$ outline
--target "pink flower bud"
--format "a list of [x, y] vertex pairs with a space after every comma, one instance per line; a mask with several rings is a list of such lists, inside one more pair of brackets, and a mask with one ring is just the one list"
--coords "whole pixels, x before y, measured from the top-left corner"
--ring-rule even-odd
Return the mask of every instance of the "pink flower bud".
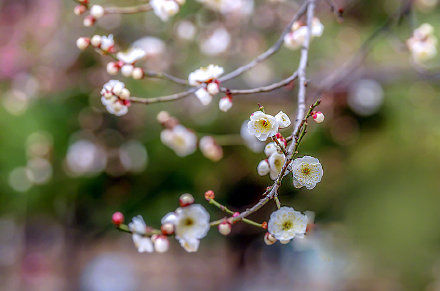
[[209, 201], [210, 200], [215, 198], [215, 194], [214, 191], [210, 190], [206, 191], [204, 195], [205, 199]]
[[108, 74], [113, 75], [115, 75], [119, 72], [119, 68], [118, 63], [114, 62], [109, 62], [107, 65], [106, 69]]
[[183, 194], [182, 194], [179, 199], [179, 203], [181, 207], [185, 207], [190, 205], [194, 203], [194, 198], [191, 194], [187, 193]]
[[170, 223], [166, 223], [161, 226], [161, 230], [162, 234], [166, 235], [170, 235], [174, 233], [174, 225]]
[[315, 122], [320, 123], [322, 123], [324, 121], [325, 117], [323, 113], [319, 111], [315, 112], [312, 113], [312, 118], [313, 118]]
[[144, 72], [142, 68], [137, 67], [133, 69], [132, 74], [133, 79], [134, 79], [138, 80], [143, 78], [144, 76]]
[[154, 247], [155, 251], [159, 253], [163, 253], [167, 251], [168, 251], [169, 247], [169, 242], [166, 236], [162, 236], [162, 235], [158, 237], [154, 240]]
[[232, 228], [230, 223], [226, 221], [223, 222], [218, 225], [218, 229], [220, 233], [220, 234], [225, 235], [225, 236], [230, 234]]
[[83, 25], [87, 27], [89, 27], [93, 26], [96, 21], [96, 19], [91, 15], [89, 15], [85, 17], [83, 21]]
[[76, 43], [77, 47], [81, 50], [85, 50], [89, 45], [90, 43], [90, 39], [85, 37], [81, 37], [77, 39]]
[[112, 217], [112, 221], [114, 225], [118, 226], [124, 222], [124, 215], [120, 212], [116, 212], [114, 213], [113, 213]]
[[80, 15], [84, 13], [87, 9], [88, 8], [84, 5], [79, 5], [75, 6], [75, 7], [73, 11], [75, 15]]
[[268, 232], [267, 231], [264, 237], [264, 242], [267, 244], [265, 245], [270, 245], [274, 244], [277, 240], [273, 235]]
[[231, 108], [233, 104], [232, 102], [232, 98], [229, 96], [225, 96], [221, 98], [219, 102], [219, 109], [224, 112], [226, 112]]
[[93, 35], [90, 41], [91, 45], [94, 47], [100, 47], [102, 39], [101, 36], [97, 35]]

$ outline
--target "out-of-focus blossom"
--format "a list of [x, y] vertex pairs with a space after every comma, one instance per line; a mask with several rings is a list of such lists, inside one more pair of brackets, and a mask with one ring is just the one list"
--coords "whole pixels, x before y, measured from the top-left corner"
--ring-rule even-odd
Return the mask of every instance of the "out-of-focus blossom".
[[100, 48], [104, 51], [111, 51], [114, 47], [114, 42], [113, 35], [111, 34], [107, 36], [101, 36]]
[[272, 213], [270, 217], [268, 225], [268, 229], [269, 233], [273, 235], [277, 239], [284, 242], [288, 241], [296, 237], [303, 238], [306, 231], [307, 223], [307, 216], [297, 211], [290, 207], [281, 207], [280, 209]]
[[169, 223], [173, 224], [175, 227], [175, 236], [179, 241], [182, 247], [188, 252], [194, 252], [198, 250], [199, 242], [203, 237], [205, 237], [210, 227], [209, 221], [210, 217], [205, 208], [198, 204], [194, 204], [190, 206], [178, 208], [174, 213], [169, 213], [163, 217], [161, 222], [162, 224]]
[[116, 56], [118, 59], [126, 64], [133, 64], [137, 61], [145, 57], [146, 56], [146, 52], [143, 49], [135, 47], [133, 47], [124, 52], [118, 52]]
[[[293, 24], [290, 32], [284, 36], [284, 42], [285, 46], [291, 49], [297, 49], [302, 46], [306, 38], [308, 29], [306, 28], [308, 27], [303, 25], [298, 21]], [[312, 21], [311, 33], [311, 37], [320, 37], [323, 33], [324, 27], [318, 18], [314, 18]]]
[[183, 157], [193, 153], [196, 149], [197, 145], [197, 138], [194, 132], [179, 124], [170, 129], [165, 129], [162, 131], [160, 136], [162, 143], [174, 150], [177, 155]]
[[223, 68], [217, 65], [216, 65], [211, 64], [206, 67], [202, 67], [189, 74], [188, 80], [190, 85], [193, 86], [197, 86], [203, 83], [207, 83], [211, 81], [216, 79], [223, 74], [224, 70]]
[[189, 41], [194, 39], [196, 33], [196, 29], [195, 25], [191, 22], [186, 20], [179, 22], [176, 27], [176, 33], [178, 38]]
[[154, 57], [160, 55], [164, 53], [166, 48], [165, 43], [160, 39], [155, 37], [147, 36], [142, 38], [141, 38], [132, 43], [132, 47], [140, 48], [141, 49], [145, 52], [145, 57], [148, 58]]
[[32, 182], [33, 181], [29, 180], [26, 167], [18, 167], [14, 169], [9, 173], [8, 181], [10, 186], [10, 187], [16, 191], [21, 192], [25, 192], [31, 188], [32, 186]]
[[96, 19], [98, 19], [105, 15], [104, 14], [105, 12], [103, 7], [99, 5], [93, 5], [90, 9], [90, 14]]
[[219, 109], [224, 112], [226, 112], [230, 109], [231, 109], [233, 104], [232, 101], [232, 97], [229, 95], [222, 97], [219, 101]]
[[368, 116], [378, 112], [383, 102], [384, 96], [383, 90], [381, 86], [377, 81], [368, 79], [362, 79], [352, 84], [349, 89], [347, 102], [351, 109], [356, 113], [362, 116]]
[[323, 174], [323, 170], [319, 160], [313, 157], [309, 156], [303, 156], [305, 157], [295, 159], [292, 164], [293, 182], [294, 187], [299, 188], [305, 186], [308, 190], [312, 189], [321, 181]]
[[136, 247], [140, 253], [145, 252], [153, 252], [154, 248], [153, 249], [153, 244], [150, 238], [144, 236], [146, 233], [146, 225], [142, 217], [143, 216], [137, 215], [139, 216], [133, 217], [132, 221], [128, 226], [131, 232], [133, 232], [132, 237], [134, 243]]
[[106, 108], [109, 113], [119, 116], [125, 115], [128, 111], [128, 107], [130, 103], [128, 99], [130, 96], [130, 91], [126, 88], [124, 83], [117, 80], [110, 80], [104, 85], [101, 91], [101, 102]]
[[78, 140], [69, 146], [66, 158], [66, 163], [67, 169], [69, 173], [75, 176], [84, 175], [92, 175], [101, 172], [105, 167], [107, 163], [107, 159], [106, 155], [104, 151], [101, 147], [94, 143], [88, 140]]
[[131, 140], [123, 144], [119, 149], [119, 156], [121, 163], [126, 170], [132, 172], [136, 173], [141, 172], [145, 169], [148, 159], [147, 152], [145, 148], [140, 142], [135, 140]]
[[196, 0], [205, 5], [210, 9], [218, 11], [223, 14], [235, 14], [244, 16], [249, 15], [253, 12], [254, 4], [254, 0]]
[[264, 113], [260, 111], [255, 111], [257, 112], [252, 113], [250, 117], [248, 124], [249, 133], [255, 135], [259, 140], [264, 141], [269, 137], [274, 136], [278, 131], [279, 125], [276, 119], [272, 116]]
[[205, 136], [200, 139], [199, 143], [199, 147], [203, 155], [209, 159], [213, 161], [219, 161], [223, 156], [223, 152], [222, 147], [218, 145], [214, 138], [210, 136]]
[[204, 104], [205, 106], [210, 104], [212, 100], [212, 95], [204, 88], [199, 88], [195, 93], [195, 95], [203, 106]]
[[254, 152], [258, 152], [262, 151], [264, 147], [264, 143], [259, 140], [255, 137], [255, 135], [250, 134], [248, 127], [248, 122], [247, 120], [243, 122], [240, 130], [240, 134], [246, 145], [249, 148]]
[[52, 166], [49, 161], [43, 158], [36, 157], [29, 160], [26, 167], [27, 169], [27, 175], [29, 180], [38, 185], [47, 183], [51, 178], [52, 176]]
[[162, 21], [166, 21], [171, 17], [177, 14], [178, 13], [180, 8], [178, 3], [174, 0], [152, 0], [149, 2], [154, 12]]
[[434, 35], [434, 30], [433, 26], [427, 23], [424, 23], [414, 31], [412, 37], [407, 40], [407, 45], [412, 55], [413, 60], [417, 63], [421, 63], [430, 59], [436, 56], [437, 52], [437, 48], [436, 47], [437, 43], [437, 39]]
[[229, 32], [225, 28], [220, 26], [213, 31], [209, 36], [205, 38], [200, 41], [200, 48], [201, 52], [207, 55], [218, 55], [225, 52], [229, 46], [231, 39]]

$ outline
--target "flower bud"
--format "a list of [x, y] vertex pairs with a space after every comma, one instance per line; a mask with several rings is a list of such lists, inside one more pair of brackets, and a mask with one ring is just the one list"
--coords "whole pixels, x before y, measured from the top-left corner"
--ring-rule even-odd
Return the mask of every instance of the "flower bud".
[[121, 91], [121, 93], [119, 95], [120, 98], [125, 100], [129, 98], [130, 96], [130, 92], [127, 88], [123, 88]]
[[223, 222], [218, 225], [218, 229], [220, 233], [220, 234], [225, 235], [225, 236], [230, 234], [232, 228], [230, 223], [226, 221]]
[[262, 228], [265, 229], [267, 229], [268, 225], [266, 221], [265, 220], [262, 224]]
[[88, 8], [84, 5], [77, 5], [76, 7], [75, 5], [74, 11], [73, 9], [74, 14], [79, 16], [80, 15], [84, 13], [87, 9]]
[[267, 232], [266, 233], [264, 236], [264, 241], [268, 246], [272, 245], [277, 242], [277, 240], [274, 236]]
[[97, 19], [101, 18], [104, 14], [104, 12], [105, 12], [103, 7], [99, 5], [93, 5], [90, 10], [90, 14], [96, 19]]
[[96, 20], [92, 15], [89, 15], [85, 17], [83, 21], [83, 25], [87, 27], [89, 27], [93, 26]]
[[123, 87], [124, 89], [124, 84], [122, 83], [118, 83], [114, 85], [113, 89], [113, 93], [118, 96], [121, 94]]
[[159, 253], [163, 253], [167, 251], [168, 251], [169, 247], [169, 242], [166, 236], [160, 236], [156, 238], [154, 242], [154, 247], [155, 251]]
[[210, 190], [206, 191], [204, 195], [205, 199], [209, 201], [210, 200], [215, 198], [215, 194], [214, 191]]
[[155, 242], [160, 236], [159, 234], [154, 234], [151, 236], [151, 240], [154, 244]]
[[269, 174], [270, 170], [270, 166], [269, 165], [268, 160], [261, 160], [257, 167], [257, 171], [260, 176], [263, 176]]
[[219, 109], [224, 112], [226, 112], [231, 108], [233, 104], [232, 102], [232, 98], [229, 96], [225, 96], [221, 98], [219, 102]]
[[137, 67], [133, 69], [132, 74], [132, 78], [138, 80], [143, 78], [144, 76], [144, 72], [142, 68]]
[[270, 142], [272, 143], [268, 143], [265, 147], [264, 152], [268, 157], [277, 152], [278, 152], [278, 147], [275, 142]]
[[107, 65], [106, 69], [108, 74], [112, 75], [116, 75], [119, 71], [119, 67], [117, 63], [115, 62], [109, 62]]
[[267, 244], [265, 245], [270, 245], [274, 244], [277, 240], [273, 235], [268, 232], [267, 231], [264, 237], [264, 242]]
[[169, 113], [166, 111], [160, 111], [157, 116], [157, 121], [162, 124], [166, 123], [171, 117]]
[[164, 223], [163, 225], [162, 223], [161, 230], [162, 234], [166, 235], [170, 235], [174, 233], [174, 225], [170, 223]]
[[90, 41], [91, 45], [95, 47], [99, 47], [101, 44], [101, 36], [97, 35], [93, 35]]
[[112, 221], [114, 225], [118, 226], [124, 222], [124, 215], [120, 212], [116, 212], [114, 213], [113, 213], [112, 217]]
[[89, 45], [90, 43], [90, 39], [85, 37], [81, 37], [77, 39], [76, 43], [77, 47], [81, 50], [85, 50]]
[[179, 199], [179, 203], [181, 207], [185, 207], [190, 205], [194, 203], [194, 198], [191, 194], [187, 193], [183, 194], [182, 194]]
[[219, 93], [219, 85], [215, 82], [210, 82], [207, 86], [207, 90], [211, 95], [215, 95]]
[[312, 118], [313, 118], [315, 122], [320, 123], [322, 123], [324, 121], [325, 117], [323, 113], [319, 111], [315, 112], [312, 113]]
[[129, 64], [127, 64], [122, 66], [121, 71], [122, 75], [126, 77], [130, 77], [132, 74], [134, 68], [133, 65]]

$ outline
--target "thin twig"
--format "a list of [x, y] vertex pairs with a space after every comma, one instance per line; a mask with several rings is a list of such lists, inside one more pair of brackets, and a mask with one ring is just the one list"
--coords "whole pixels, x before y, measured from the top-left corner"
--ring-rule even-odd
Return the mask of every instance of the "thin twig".
[[106, 14], [133, 14], [138, 13], [151, 11], [152, 9], [151, 5], [149, 4], [143, 4], [141, 5], [125, 7], [108, 7], [104, 8], [105, 15]]
[[200, 87], [194, 87], [182, 92], [164, 96], [152, 98], [148, 98], [130, 97], [130, 101], [134, 103], [149, 104], [161, 102], [168, 102], [173, 101], [184, 98], [195, 92]]

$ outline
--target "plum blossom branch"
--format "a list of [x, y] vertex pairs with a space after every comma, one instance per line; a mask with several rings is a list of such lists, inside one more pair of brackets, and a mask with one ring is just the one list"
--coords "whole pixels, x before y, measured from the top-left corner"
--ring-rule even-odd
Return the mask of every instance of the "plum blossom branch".
[[134, 14], [138, 13], [151, 11], [152, 9], [151, 5], [148, 2], [147, 4], [143, 4], [135, 6], [123, 7], [105, 7], [104, 10], [104, 14]]

